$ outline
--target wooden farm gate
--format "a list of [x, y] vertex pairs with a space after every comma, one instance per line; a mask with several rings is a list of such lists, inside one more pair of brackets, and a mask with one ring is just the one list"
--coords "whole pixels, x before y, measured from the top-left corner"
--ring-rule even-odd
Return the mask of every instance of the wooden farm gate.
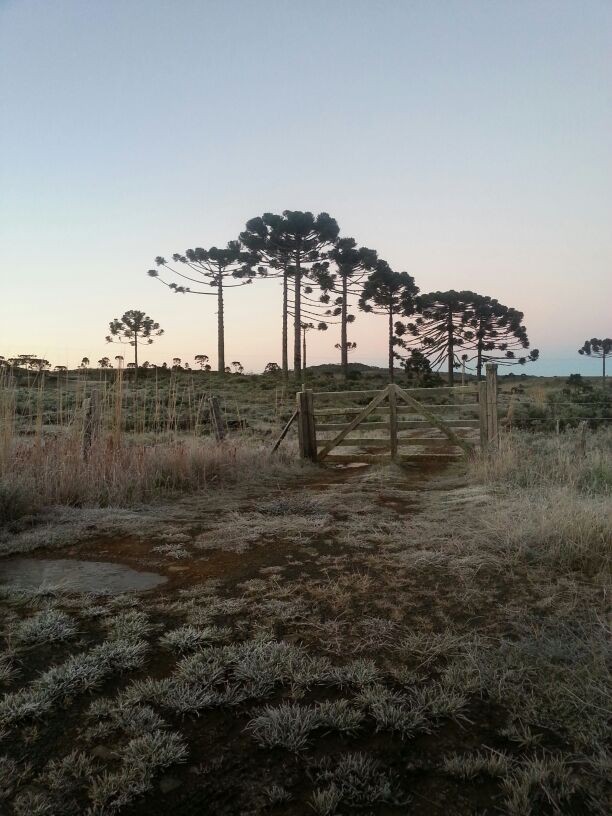
[[470, 453], [479, 444], [483, 447], [497, 440], [497, 367], [492, 364], [487, 367], [486, 381], [465, 386], [405, 389], [393, 383], [379, 391], [313, 392], [309, 390], [298, 391], [296, 413], [301, 457], [317, 462], [375, 462], [389, 460], [397, 461], [427, 456], [453, 458]]

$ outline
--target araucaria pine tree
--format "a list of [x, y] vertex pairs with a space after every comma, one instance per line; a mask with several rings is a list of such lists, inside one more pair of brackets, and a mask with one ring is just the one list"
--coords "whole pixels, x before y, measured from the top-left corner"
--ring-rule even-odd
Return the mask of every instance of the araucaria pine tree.
[[475, 301], [479, 296], [471, 291], [442, 291], [419, 295], [416, 299], [416, 309], [418, 316], [413, 322], [405, 324], [398, 322], [396, 326], [396, 334], [401, 345], [408, 346], [405, 337], [409, 335], [416, 339], [423, 352], [429, 357], [432, 368], [436, 369], [446, 361], [448, 369], [448, 385], [454, 385], [454, 367], [459, 364], [457, 349], [463, 347], [466, 321]]
[[341, 370], [344, 380], [348, 375], [348, 357], [350, 346], [348, 339], [348, 324], [355, 320], [355, 316], [349, 312], [351, 297], [360, 297], [361, 287], [366, 275], [374, 269], [377, 261], [377, 251], [363, 247], [358, 248], [354, 238], [338, 238], [332, 249], [327, 253], [326, 257], [330, 264], [316, 268], [317, 281], [324, 293], [320, 300], [325, 303], [330, 303], [334, 294], [333, 307], [326, 313], [335, 317], [339, 316], [341, 336], [339, 346], [341, 354]]
[[[325, 253], [337, 238], [339, 232], [338, 223], [325, 212], [315, 216], [310, 212], [284, 210], [282, 215], [266, 213], [261, 217], [253, 218], [247, 222], [245, 231], [240, 234], [242, 244], [257, 255], [258, 273], [283, 279], [283, 324], [282, 357], [283, 374], [287, 376], [288, 369], [287, 332], [288, 316], [293, 313], [294, 335], [294, 376], [300, 379], [302, 370], [301, 325], [304, 317], [311, 316], [302, 304], [303, 282], [313, 278], [315, 264], [319, 265], [325, 261]], [[293, 299], [288, 295], [291, 282], [293, 286]]]
[[476, 361], [477, 380], [481, 380], [483, 365], [488, 362], [495, 362], [501, 365], [523, 365], [528, 362], [535, 362], [539, 357], [539, 349], [528, 350], [530, 346], [526, 328], [523, 324], [524, 314], [516, 309], [503, 305], [493, 298], [473, 293], [473, 307], [465, 311], [465, 328], [463, 332], [463, 349], [474, 351], [473, 355], [465, 355], [466, 362]]
[[138, 370], [138, 345], [151, 345], [156, 337], [161, 336], [164, 332], [160, 325], [142, 311], [138, 310], [129, 310], [124, 313], [121, 319], [116, 318], [109, 323], [110, 333], [106, 338], [107, 342], [129, 343], [134, 349], [134, 368], [136, 377]]
[[414, 281], [413, 277], [406, 272], [395, 272], [384, 260], [378, 260], [375, 268], [364, 284], [359, 301], [359, 306], [363, 311], [385, 315], [387, 319], [388, 337], [388, 362], [390, 382], [394, 381], [394, 361], [396, 356], [395, 347], [398, 341], [394, 334], [394, 320], [400, 316], [404, 317], [412, 314], [414, 310], [414, 299], [419, 290]]
[[602, 359], [602, 387], [605, 392], [606, 384], [606, 358], [612, 355], [612, 338], [599, 339], [593, 338], [585, 341], [583, 345], [578, 351], [579, 354]]
[[252, 284], [254, 255], [243, 250], [239, 241], [230, 241], [225, 248], [212, 247], [208, 249], [199, 248], [189, 249], [183, 254], [174, 253], [172, 257], [174, 265], [170, 265], [163, 256], [155, 258], [157, 267], [162, 267], [182, 280], [197, 284], [213, 287], [215, 291], [205, 291], [174, 282], [168, 282], [160, 277], [159, 269], [151, 269], [147, 271], [151, 277], [155, 277], [175, 293], [187, 294], [217, 295], [218, 339], [218, 373], [225, 373], [224, 293], [225, 289]]

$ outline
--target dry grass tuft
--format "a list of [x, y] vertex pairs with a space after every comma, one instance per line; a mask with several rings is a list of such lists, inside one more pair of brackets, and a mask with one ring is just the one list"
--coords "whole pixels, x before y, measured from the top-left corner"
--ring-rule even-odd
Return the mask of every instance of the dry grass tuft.
[[220, 443], [208, 438], [159, 439], [155, 441], [130, 437], [117, 446], [110, 437], [102, 436], [94, 441], [87, 458], [83, 459], [80, 435], [73, 434], [44, 439], [41, 444], [33, 444], [31, 440], [16, 438], [11, 443], [8, 454], [0, 464], [0, 523], [8, 523], [39, 510], [43, 506], [63, 505], [82, 506], [128, 506], [179, 492], [187, 492], [252, 480], [296, 473], [300, 467], [293, 456], [285, 452], [272, 458], [266, 445], [248, 436], [238, 436]]

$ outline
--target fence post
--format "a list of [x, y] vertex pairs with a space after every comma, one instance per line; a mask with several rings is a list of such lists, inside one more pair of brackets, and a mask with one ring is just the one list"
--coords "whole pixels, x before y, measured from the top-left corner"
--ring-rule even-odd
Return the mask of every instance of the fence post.
[[308, 459], [312, 461], [317, 461], [317, 452], [313, 394], [311, 390], [304, 390], [297, 392], [298, 432], [300, 454], [301, 458]]
[[91, 447], [93, 439], [98, 429], [99, 419], [99, 405], [98, 392], [93, 390], [91, 397], [84, 399], [82, 407], [83, 411], [82, 459], [87, 461]]
[[485, 380], [478, 382], [479, 419], [480, 421], [480, 442], [482, 451], [486, 450], [488, 443], [487, 403], [487, 384]]
[[212, 395], [209, 399], [210, 421], [213, 432], [217, 441], [221, 441], [225, 438], [226, 432], [226, 426], [220, 406], [218, 397]]
[[578, 445], [577, 452], [580, 457], [584, 457], [586, 454], [586, 446], [587, 424], [588, 423], [584, 420], [579, 423], [578, 430]]
[[396, 461], [397, 457], [398, 441], [397, 412], [397, 393], [395, 384], [389, 387], [388, 397], [390, 414], [390, 449], [392, 461]]
[[486, 363], [486, 394], [487, 416], [487, 435], [488, 443], [498, 444], [498, 427], [497, 404], [497, 364], [491, 363]]

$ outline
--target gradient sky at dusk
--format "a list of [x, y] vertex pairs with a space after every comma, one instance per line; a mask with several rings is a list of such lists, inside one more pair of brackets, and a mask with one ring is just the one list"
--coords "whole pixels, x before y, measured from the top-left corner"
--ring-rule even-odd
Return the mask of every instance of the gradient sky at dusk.
[[[36, 353], [63, 365], [118, 352], [104, 343], [109, 321], [131, 308], [143, 308], [163, 325], [167, 334], [150, 349], [149, 360], [191, 359], [197, 353], [216, 354], [215, 299], [173, 295], [145, 275], [156, 255], [227, 242], [256, 214], [286, 209], [325, 210], [338, 219], [342, 232], [375, 249], [396, 268], [413, 274], [422, 291], [451, 288], [480, 290], [524, 311], [532, 345], [541, 348], [541, 362], [524, 370], [544, 374], [599, 371], [598, 365], [575, 354], [586, 337], [612, 335], [612, 2], [603, 1], [349, 0], [51, 0], [0, 0], [0, 354]], [[271, 281], [232, 291], [227, 297], [227, 357], [259, 372], [267, 361], [280, 361], [280, 288]], [[360, 314], [351, 331], [359, 361], [385, 364], [384, 321]], [[336, 331], [310, 337], [309, 363], [335, 360]]]

